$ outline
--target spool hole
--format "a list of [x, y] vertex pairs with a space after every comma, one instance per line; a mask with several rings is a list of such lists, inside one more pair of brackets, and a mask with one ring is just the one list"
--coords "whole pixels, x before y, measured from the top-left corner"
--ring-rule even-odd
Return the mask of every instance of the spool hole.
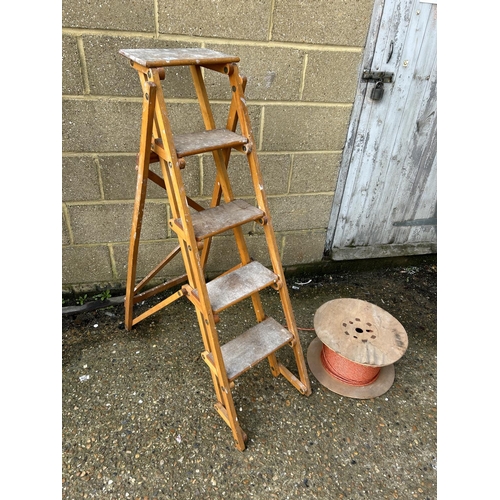
[[363, 333], [363, 330], [361, 328], [357, 327], [356, 329], [355, 327], [355, 331], [358, 333]]

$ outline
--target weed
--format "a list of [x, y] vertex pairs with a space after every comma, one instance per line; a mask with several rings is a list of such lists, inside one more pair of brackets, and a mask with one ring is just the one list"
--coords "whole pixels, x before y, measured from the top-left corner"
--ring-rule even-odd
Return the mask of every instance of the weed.
[[79, 305], [83, 305], [85, 301], [87, 298], [87, 294], [83, 295], [85, 296], [79, 296], [76, 300], [76, 301]]
[[415, 274], [420, 270], [419, 267], [415, 266], [409, 266], [411, 267], [407, 267], [402, 270], [401, 269], [401, 273], [406, 273], [411, 275]]
[[111, 298], [111, 294], [109, 290], [106, 290], [102, 292], [93, 296], [93, 299], [98, 300], [104, 301], [110, 298]]

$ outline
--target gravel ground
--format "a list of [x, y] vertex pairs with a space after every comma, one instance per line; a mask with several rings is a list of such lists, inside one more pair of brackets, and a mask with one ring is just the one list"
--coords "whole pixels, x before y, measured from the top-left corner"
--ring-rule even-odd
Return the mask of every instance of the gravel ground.
[[[433, 500], [437, 498], [437, 260], [430, 256], [407, 261], [406, 265], [356, 269], [341, 268], [332, 273], [286, 277], [304, 352], [316, 336], [313, 326], [314, 312], [326, 301], [344, 297], [362, 299], [381, 307], [403, 323], [410, 341], [405, 355], [395, 363], [396, 379], [388, 392], [374, 399], [360, 400], [339, 396], [320, 385], [309, 370], [313, 393], [309, 397], [303, 396], [282, 377], [273, 378], [266, 360], [238, 378], [233, 394], [240, 422], [249, 438], [245, 452], [235, 449], [231, 432], [213, 408], [215, 399], [211, 378], [200, 354], [203, 348], [194, 310], [188, 300], [180, 300], [137, 325], [130, 333], [123, 329], [123, 306], [63, 316], [62, 379], [62, 496], [63, 500], [100, 498], [111, 499], [251, 499], [412, 499]], [[253, 325], [252, 305], [246, 301], [221, 313], [220, 332], [222, 340]], [[277, 294], [271, 290], [261, 293], [266, 312], [280, 322], [283, 318]], [[277, 353], [281, 361], [295, 371], [291, 350], [287, 346]]]

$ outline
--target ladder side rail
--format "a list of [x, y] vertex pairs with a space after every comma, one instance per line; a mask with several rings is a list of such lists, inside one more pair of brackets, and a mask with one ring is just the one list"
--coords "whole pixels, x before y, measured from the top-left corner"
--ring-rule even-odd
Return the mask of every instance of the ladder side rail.
[[[237, 126], [239, 117], [239, 98], [236, 92], [232, 92], [231, 103], [228, 115], [226, 127], [234, 132]], [[262, 303], [259, 293], [252, 294], [253, 305], [256, 318], [259, 323], [263, 321], [267, 318]], [[279, 363], [274, 352], [268, 356], [270, 368], [273, 376], [278, 377], [280, 373]], [[243, 95], [247, 84], [247, 77], [238, 74], [238, 80], [241, 86], [241, 91]], [[249, 140], [249, 144], [247, 146], [247, 156], [249, 151], [254, 148], [253, 142], [253, 138], [243, 133], [244, 136]], [[231, 76], [235, 65], [228, 64], [226, 73]], [[214, 187], [214, 191], [213, 196], [220, 196], [220, 189], [217, 193], [217, 182]], [[229, 161], [229, 156], [226, 160]]]
[[[202, 335], [205, 351], [211, 353], [213, 357], [213, 369], [209, 365], [209, 370], [211, 374], [217, 400], [215, 407], [226, 423], [231, 429], [235, 443], [237, 448], [243, 451], [246, 447], [245, 442], [247, 437], [239, 424], [231, 391], [232, 385], [229, 380], [224, 362], [215, 322], [215, 317], [210, 304], [206, 284], [203, 279], [203, 271], [197, 248], [193, 252], [192, 247], [184, 252], [188, 254], [187, 260], [192, 260], [188, 264], [190, 268], [189, 273], [193, 275], [193, 284], [196, 288], [197, 294], [193, 294], [193, 286], [182, 288], [194, 305]], [[183, 242], [186, 247], [187, 242]], [[194, 272], [193, 267], [197, 268]]]
[[247, 107], [239, 76], [238, 66], [233, 62], [233, 70], [230, 74], [230, 81], [235, 97], [238, 108], [239, 119], [243, 135], [249, 139], [250, 149], [247, 155], [257, 200], [258, 206], [265, 214], [265, 219], [263, 227], [274, 272], [279, 276], [280, 280], [278, 288], [288, 329], [294, 337], [292, 343], [300, 379], [303, 386], [301, 391], [305, 394], [311, 394], [311, 389], [304, 358], [300, 343], [300, 339], [290, 299], [279, 252], [277, 245], [266, 195], [264, 189], [263, 179], [256, 151], [256, 147]]
[[193, 238], [192, 222], [183, 181], [179, 170], [184, 167], [185, 163], [184, 159], [177, 156], [173, 139], [173, 135], [160, 82], [161, 72], [155, 69], [148, 69], [148, 78], [153, 80], [157, 85], [155, 122], [154, 129], [155, 135], [154, 139], [160, 138], [163, 144], [164, 158], [160, 155], [160, 163], [167, 190], [169, 203], [173, 218], [180, 218], [184, 227], [186, 232], [191, 231]]
[[[136, 169], [138, 173], [134, 210], [129, 247], [129, 253], [125, 302], [125, 328], [130, 331], [134, 325], [180, 297], [176, 293], [156, 306], [135, 318], [133, 313], [134, 305], [143, 300], [187, 281], [187, 275], [185, 274], [165, 282], [142, 293], [137, 293], [178, 253], [178, 249], [173, 251], [142, 280], [139, 284], [135, 285], [138, 254], [139, 252], [140, 231], [142, 223], [147, 190], [147, 179], [151, 180], [166, 189], [165, 182], [160, 177], [150, 170], [149, 166], [152, 161], [159, 161], [151, 157], [151, 142], [156, 131], [156, 94], [159, 82], [150, 81], [147, 77], [148, 68], [136, 64], [132, 64], [138, 73], [142, 88], [145, 89], [143, 96], [143, 108], [146, 109], [146, 103], [149, 111], [146, 115], [142, 114], [140, 144]], [[165, 75], [163, 67], [158, 70], [159, 79], [164, 79]]]
[[124, 304], [125, 310], [125, 326], [128, 331], [133, 327], [133, 312], [136, 274], [137, 268], [137, 260], [144, 207], [146, 198], [149, 167], [150, 146], [153, 130], [153, 122], [155, 110], [156, 96], [157, 86], [152, 82], [143, 82], [143, 105], [141, 127], [140, 145], [137, 166], [137, 171], [136, 192], [134, 204], [133, 219], [130, 236], [127, 275], [126, 291]]
[[153, 140], [161, 138], [165, 147], [164, 152], [164, 157], [160, 155], [159, 160], [169, 204], [170, 214], [173, 218], [179, 218], [183, 221], [183, 226], [187, 232], [188, 236], [178, 238], [189, 282], [192, 286], [196, 286], [197, 282], [195, 278], [196, 274], [189, 256], [188, 243], [189, 235], [189, 231], [191, 231], [191, 240], [194, 240], [194, 233], [192, 226], [187, 199], [180, 171], [180, 165], [181, 163], [177, 157], [173, 140], [173, 136], [166, 108], [160, 80], [164, 77], [164, 68], [158, 69], [147, 69], [147, 78], [152, 80], [157, 86], [158, 90], [156, 94], [156, 106], [155, 117], [153, 127]]
[[[189, 297], [194, 302], [203, 339], [204, 344], [213, 355], [216, 374], [213, 378], [217, 397], [222, 399], [222, 403], [227, 413], [230, 425], [237, 448], [245, 449], [245, 436], [238, 422], [226, 369], [224, 364], [214, 317], [209, 299], [198, 250], [188, 206], [186, 194], [174, 145], [172, 132], [170, 127], [165, 103], [161, 89], [157, 93], [156, 126], [160, 134], [168, 159], [159, 158], [164, 177], [168, 179], [167, 186], [169, 197], [178, 201], [174, 204], [173, 214], [174, 218], [181, 218], [185, 234], [179, 238], [186, 269], [191, 287], [196, 289], [198, 293], [196, 299]], [[154, 70], [147, 74], [152, 74], [154, 83], [159, 84], [159, 74]]]
[[[247, 437], [239, 424], [231, 391], [233, 384], [229, 381], [226, 368], [224, 363], [214, 317], [208, 299], [208, 294], [200, 294], [195, 297], [189, 292], [191, 296], [190, 300], [194, 303], [200, 329], [202, 334], [205, 351], [212, 354], [213, 364], [209, 364], [209, 370], [211, 374], [217, 400], [215, 407], [226, 423], [231, 429], [236, 446], [242, 451], [245, 449]], [[201, 265], [198, 269], [201, 274]], [[206, 300], [208, 304], [204, 303]]]
[[[194, 65], [190, 67], [193, 82], [197, 96], [206, 130], [214, 129], [216, 126], [200, 66]], [[232, 201], [234, 197], [227, 171], [227, 165], [221, 150], [215, 150], [213, 155], [217, 170], [216, 183], [218, 182], [227, 202]], [[251, 259], [248, 253], [241, 228], [233, 228], [236, 237], [241, 259], [243, 264], [249, 263]], [[214, 356], [215, 364], [218, 371], [219, 371], [218, 365], [224, 365], [219, 343], [217, 338], [209, 350]], [[210, 311], [212, 311], [208, 296], [208, 292], [205, 285], [202, 290], [198, 289], [200, 300], [202, 299], [200, 291], [205, 295], [204, 299], [210, 307]], [[224, 373], [226, 379], [228, 377], [224, 366]]]
[[[138, 295], [137, 292], [142, 288], [168, 263], [175, 257], [180, 250], [180, 246], [177, 246], [174, 250], [147, 275], [135, 288], [134, 304], [153, 296], [188, 280], [186, 273], [170, 280]], [[162, 93], [161, 80], [165, 79], [165, 68], [157, 68], [157, 74], [158, 78], [155, 83], [153, 74], [149, 68], [141, 66], [134, 62], [133, 66], [138, 72], [141, 83], [143, 86], [148, 83], [155, 86], [155, 98], [159, 88]], [[160, 161], [160, 159], [151, 149], [154, 139], [160, 136], [157, 125], [156, 108], [153, 115], [152, 132], [150, 139], [149, 160], [149, 164]], [[164, 179], [148, 168], [148, 178], [166, 191], [169, 204], [173, 201], [168, 196], [168, 192], [165, 180], [165, 173], [162, 171]], [[134, 320], [134, 325], [138, 322]], [[154, 103], [156, 107], [156, 100]]]
[[249, 149], [247, 156], [258, 207], [265, 213], [263, 227], [267, 241], [274, 272], [279, 276], [282, 282], [279, 286], [286, 286], [281, 262], [272, 224], [272, 220], [264, 188], [263, 178], [256, 150], [256, 145], [251, 126], [247, 105], [246, 107], [245, 98], [238, 73], [238, 69], [237, 65], [233, 63], [233, 70], [230, 75], [230, 80], [234, 94], [234, 99], [238, 108], [239, 119], [243, 135], [249, 140]]
[[[193, 83], [200, 107], [202, 116], [206, 130], [211, 130], [216, 128], [215, 120], [214, 120], [204, 82], [204, 81], [200, 66], [190, 66], [190, 69]], [[222, 189], [219, 170], [217, 162], [218, 159], [217, 152], [213, 152], [213, 158], [216, 163], [217, 173], [215, 182], [220, 192], [217, 198], [212, 197], [211, 207], [217, 206], [220, 204]], [[207, 262], [212, 241], [212, 237], [208, 237], [204, 242], [204, 246], [201, 257], [203, 268], [205, 268]], [[229, 181], [227, 177], [227, 165], [229, 158], [229, 153], [227, 159], [224, 163], [226, 172], [226, 187]], [[234, 199], [232, 192], [228, 193], [224, 193]]]
[[[205, 322], [203, 314], [201, 310], [197, 307], [195, 307], [198, 322], [201, 332], [202, 339], [205, 351], [208, 351], [210, 348], [209, 335], [209, 325]], [[225, 401], [222, 388], [220, 382], [218, 374], [209, 369], [211, 375], [217, 401], [219, 405], [224, 405]], [[186, 293], [185, 288], [182, 292]]]
[[173, 136], [167, 112], [160, 81], [161, 73], [156, 70], [148, 69], [148, 78], [152, 78], [159, 88], [156, 97], [156, 108], [154, 128], [154, 139], [161, 138], [164, 145], [165, 157], [160, 156], [159, 159], [167, 193], [172, 219], [181, 219], [184, 230], [183, 237], [179, 237], [179, 244], [181, 248], [189, 283], [193, 286], [199, 285], [195, 277], [196, 275], [193, 264], [189, 258], [189, 248], [192, 248], [189, 242], [195, 241], [194, 232], [187, 199], [180, 169], [181, 162], [177, 157], [173, 140]]

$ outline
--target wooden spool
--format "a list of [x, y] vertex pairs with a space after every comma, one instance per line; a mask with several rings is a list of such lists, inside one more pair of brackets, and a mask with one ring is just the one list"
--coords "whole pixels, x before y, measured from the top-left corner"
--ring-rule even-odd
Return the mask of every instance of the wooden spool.
[[[395, 376], [394, 363], [401, 358], [406, 351], [408, 344], [407, 334], [401, 323], [381, 308], [366, 301], [355, 299], [335, 299], [324, 304], [315, 312], [314, 325], [317, 336], [308, 347], [307, 358], [310, 369], [319, 382], [331, 391], [344, 396], [360, 399], [368, 399], [382, 395], [392, 386]], [[354, 385], [338, 378], [325, 362], [328, 353], [343, 358], [347, 367], [351, 362], [351, 369], [369, 367], [376, 377], [373, 381], [364, 385]]]

